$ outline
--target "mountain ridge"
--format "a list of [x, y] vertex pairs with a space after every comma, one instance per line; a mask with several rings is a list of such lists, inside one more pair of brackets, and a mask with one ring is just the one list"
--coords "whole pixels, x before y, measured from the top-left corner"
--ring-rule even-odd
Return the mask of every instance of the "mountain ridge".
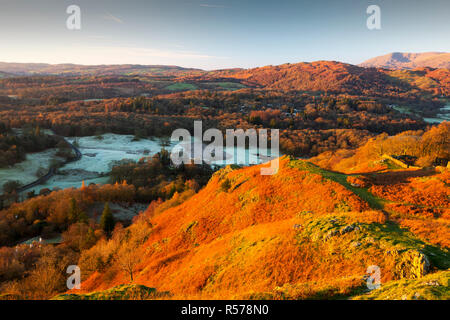
[[258, 87], [273, 90], [323, 92], [353, 94], [373, 96], [393, 96], [404, 95], [412, 92], [431, 93], [435, 95], [447, 95], [450, 91], [450, 69], [437, 69], [426, 67], [411, 69], [394, 70], [379, 68], [369, 68], [336, 61], [321, 60], [312, 62], [289, 63], [275, 66], [267, 66], [248, 69], [225, 69], [210, 71], [173, 66], [149, 65], [108, 65], [90, 66], [67, 64], [58, 65], [38, 64], [14, 64], [0, 62], [0, 72], [4, 72], [23, 76], [42, 75], [71, 76], [81, 75], [147, 77], [169, 77], [176, 82], [190, 82], [227, 81], [238, 82], [251, 87]]
[[0, 62], [0, 72], [4, 72], [19, 75], [53, 75], [76, 74], [103, 74], [116, 75], [149, 70], [156, 72], [166, 71], [176, 75], [183, 72], [204, 72], [200, 69], [188, 68], [172, 65], [149, 65], [133, 64], [91, 65], [84, 65], [68, 63], [60, 64], [34, 63], [24, 63]]
[[413, 69], [426, 67], [450, 69], [450, 53], [444, 52], [436, 52], [414, 53], [394, 52], [388, 54], [371, 58], [358, 65], [362, 67], [371, 67], [391, 69]]

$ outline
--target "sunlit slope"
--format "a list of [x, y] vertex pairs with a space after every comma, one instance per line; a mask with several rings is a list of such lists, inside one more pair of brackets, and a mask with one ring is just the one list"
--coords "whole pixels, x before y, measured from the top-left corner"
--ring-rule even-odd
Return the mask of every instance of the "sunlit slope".
[[407, 93], [431, 93], [446, 96], [449, 91], [449, 70], [444, 68], [436, 69], [423, 67], [412, 70], [393, 70], [362, 67], [335, 61], [316, 61], [309, 63], [286, 64], [275, 66], [268, 66], [250, 69], [218, 70], [199, 76], [209, 78], [233, 78], [251, 86], [253, 85], [263, 87], [267, 89], [333, 92], [369, 95], [389, 95], [397, 98]]
[[[164, 210], [152, 207], [128, 229], [126, 237], [99, 244], [84, 255], [82, 261], [107, 260], [103, 252], [120, 252], [121, 248], [128, 246], [141, 257], [134, 274], [133, 282], [154, 288], [161, 292], [169, 292], [173, 298], [260, 298], [281, 299], [345, 297], [365, 292], [364, 276], [368, 266], [375, 265], [381, 267], [382, 282], [403, 277], [419, 277], [435, 268], [448, 268], [449, 256], [447, 251], [422, 241], [392, 222], [387, 222], [383, 212], [370, 207], [362, 193], [357, 194], [342, 176], [319, 168], [306, 162], [285, 157], [280, 160], [280, 169], [276, 175], [262, 177], [259, 165], [242, 169], [226, 168], [216, 173], [204, 189], [181, 205]], [[84, 292], [98, 291], [129, 282], [128, 275], [112, 264], [91, 274], [82, 286]], [[366, 194], [366, 198], [374, 208], [376, 197]]]

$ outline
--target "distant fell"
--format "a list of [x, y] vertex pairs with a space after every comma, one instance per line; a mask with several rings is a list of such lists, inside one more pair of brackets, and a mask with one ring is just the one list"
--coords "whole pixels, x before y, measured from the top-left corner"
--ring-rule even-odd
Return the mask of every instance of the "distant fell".
[[184, 68], [178, 66], [156, 65], [123, 64], [119, 65], [88, 65], [66, 64], [25, 63], [14, 63], [0, 62], [0, 74], [3, 72], [18, 75], [103, 75], [142, 75], [177, 76], [182, 76], [188, 73], [205, 72], [199, 69]]
[[0, 71], [0, 79], [4, 78], [13, 77], [13, 75], [5, 72]]
[[[143, 77], [155, 77], [168, 79], [178, 82], [198, 83], [207, 82], [228, 82], [239, 83], [245, 86], [271, 90], [317, 92], [338, 93], [364, 95], [372, 97], [381, 96], [385, 97], [389, 96], [394, 97], [402, 96], [415, 92], [440, 96], [447, 96], [450, 91], [450, 69], [444, 68], [418, 67], [414, 69], [396, 69], [370, 68], [334, 61], [316, 61], [312, 62], [289, 63], [246, 69], [235, 68], [210, 71], [173, 66], [155, 65], [135, 65], [131, 64], [117, 65], [36, 64], [10, 63], [0, 62], [0, 79], [2, 73], [10, 75], [7, 77], [50, 75], [75, 77], [84, 76]], [[195, 90], [198, 86], [189, 86], [177, 84], [168, 88], [176, 90]], [[407, 58], [401, 58], [395, 55], [396, 59], [407, 62]], [[448, 63], [450, 54], [446, 54]], [[420, 61], [430, 60], [431, 56], [428, 60], [424, 58]], [[440, 57], [445, 61], [445, 56]]]
[[372, 58], [360, 64], [359, 66], [364, 67], [375, 67], [393, 69], [412, 69], [425, 67], [438, 68], [443, 68], [450, 69], [450, 53], [442, 52], [411, 53], [394, 52], [389, 54]]
[[[248, 86], [256, 86], [274, 90], [296, 90], [312, 92], [321, 92], [359, 94], [371, 96], [397, 96], [413, 90], [421, 90], [443, 95], [449, 93], [448, 80], [449, 69], [418, 68], [414, 70], [386, 70], [379, 68], [368, 68], [335, 61], [317, 61], [313, 62], [304, 62], [292, 64], [288, 63], [276, 66], [268, 66], [250, 69], [212, 71], [199, 77], [203, 79], [209, 78], [222, 79], [235, 79]], [[399, 73], [404, 71], [409, 73], [407, 75]]]

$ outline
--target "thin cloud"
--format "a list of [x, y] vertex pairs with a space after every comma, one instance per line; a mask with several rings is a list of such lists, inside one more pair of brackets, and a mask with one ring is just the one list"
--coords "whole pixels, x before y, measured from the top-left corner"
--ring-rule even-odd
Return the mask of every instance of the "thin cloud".
[[204, 4], [203, 4], [200, 4], [200, 7], [216, 8], [228, 8], [227, 6], [221, 5]]
[[92, 36], [87, 36], [88, 38], [93, 39], [102, 40], [109, 39], [111, 38], [106, 36], [100, 35], [90, 35]]
[[109, 20], [115, 21], [116, 22], [121, 24], [125, 23], [121, 19], [115, 16], [108, 12], [107, 12], [105, 16], [104, 14], [104, 19]]

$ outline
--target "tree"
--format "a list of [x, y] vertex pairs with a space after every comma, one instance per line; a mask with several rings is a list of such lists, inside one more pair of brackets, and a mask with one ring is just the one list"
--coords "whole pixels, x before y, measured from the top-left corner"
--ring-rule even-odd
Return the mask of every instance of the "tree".
[[65, 285], [65, 269], [73, 257], [63, 254], [57, 249], [53, 247], [44, 247], [43, 246], [39, 260], [35, 263], [35, 268], [30, 271], [24, 281], [24, 288], [28, 298], [35, 299], [48, 299], [50, 298], [59, 292], [66, 290]]
[[68, 215], [68, 217], [69, 223], [82, 222], [86, 223], [88, 219], [87, 215], [78, 207], [76, 200], [72, 197], [70, 200]]
[[136, 266], [137, 266], [141, 259], [139, 252], [137, 247], [127, 242], [119, 251], [116, 256], [116, 261], [121, 269], [127, 273], [130, 277], [130, 282], [133, 282], [134, 278], [133, 277], [136, 270]]
[[228, 191], [231, 187], [231, 181], [227, 178], [221, 183], [220, 187], [221, 191], [225, 192], [229, 192]]
[[101, 218], [100, 223], [101, 227], [107, 235], [110, 235], [114, 228], [115, 223], [114, 218], [111, 211], [109, 207], [109, 203], [107, 202], [106, 201], [104, 208]]
[[21, 183], [18, 181], [11, 181], [11, 180], [4, 183], [3, 188], [4, 192], [7, 193], [12, 193], [17, 190], [17, 189], [21, 187]]
[[70, 226], [67, 231], [63, 232], [62, 237], [65, 244], [77, 252], [88, 249], [95, 244], [97, 239], [94, 233], [94, 231], [91, 227], [84, 223], [75, 223]]

